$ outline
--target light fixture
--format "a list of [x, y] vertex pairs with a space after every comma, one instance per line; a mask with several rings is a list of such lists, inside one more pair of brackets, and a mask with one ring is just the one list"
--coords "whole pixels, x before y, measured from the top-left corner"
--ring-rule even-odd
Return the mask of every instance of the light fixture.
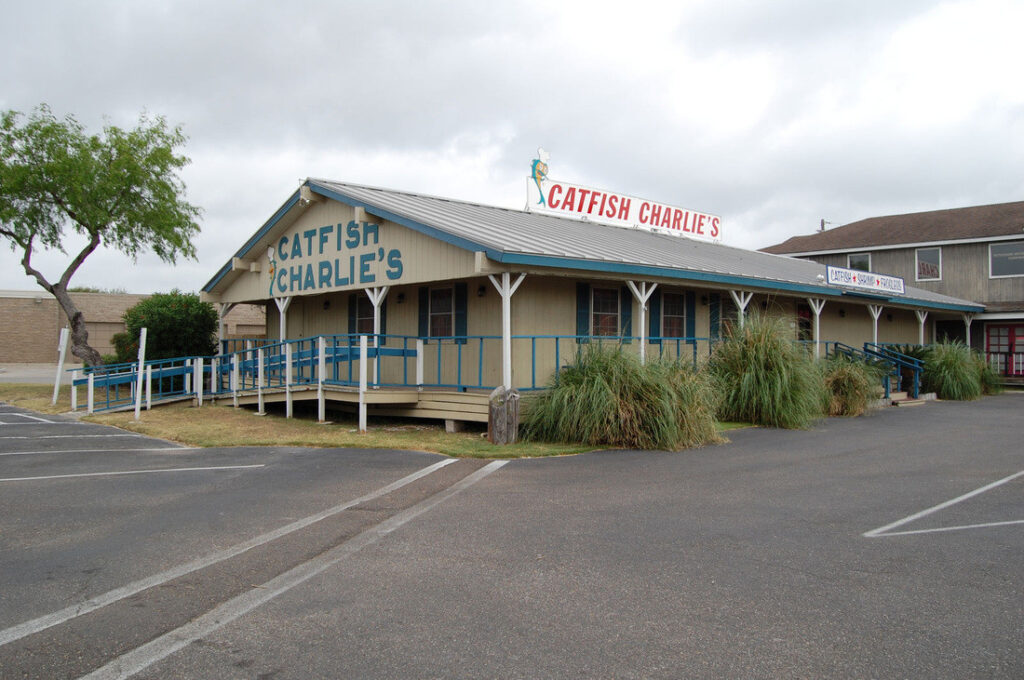
[[478, 288], [477, 295], [479, 297], [484, 297], [486, 293], [486, 286], [481, 284]]
[[838, 314], [840, 318], [845, 318], [846, 314], [846, 313], [845, 309], [841, 309], [843, 308], [839, 309]]
[[405, 300], [405, 294], [401, 292], [397, 294], [396, 299], [396, 304], [402, 304]]

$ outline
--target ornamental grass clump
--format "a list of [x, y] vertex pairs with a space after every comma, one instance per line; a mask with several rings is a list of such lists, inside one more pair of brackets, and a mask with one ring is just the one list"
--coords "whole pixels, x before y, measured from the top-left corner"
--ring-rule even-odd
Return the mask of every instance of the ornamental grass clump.
[[931, 346], [925, 362], [923, 382], [926, 391], [934, 391], [941, 400], [974, 400], [982, 394], [982, 384], [981, 373], [975, 357], [968, 346], [959, 341], [945, 341]]
[[590, 347], [580, 353], [575, 362], [564, 367], [549, 383], [546, 389], [526, 402], [522, 422], [522, 439], [558, 442], [572, 442], [640, 449], [676, 450], [719, 440], [714, 425], [711, 392], [705, 380], [692, 372], [654, 362], [643, 367], [634, 353], [617, 348]]
[[841, 355], [837, 355], [821, 363], [825, 390], [825, 410], [828, 416], [858, 416], [867, 411], [871, 404], [879, 399], [882, 393], [880, 370], [876, 367], [862, 361], [852, 360]]
[[742, 327], [736, 327], [715, 347], [707, 366], [722, 396], [717, 416], [722, 420], [746, 422], [770, 427], [793, 428], [806, 428], [823, 415], [824, 389], [821, 374], [813, 360], [789, 335], [782, 319], [752, 314]]

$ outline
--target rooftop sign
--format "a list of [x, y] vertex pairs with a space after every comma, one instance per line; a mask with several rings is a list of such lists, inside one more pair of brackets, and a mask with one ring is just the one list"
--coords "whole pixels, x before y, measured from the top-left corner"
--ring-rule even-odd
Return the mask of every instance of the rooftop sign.
[[905, 294], [905, 283], [903, 278], [856, 270], [831, 266], [827, 266], [827, 284], [832, 285], [858, 289], [867, 291], [900, 295]]
[[605, 190], [548, 179], [548, 163], [549, 153], [538, 148], [538, 158], [532, 162], [531, 178], [528, 183], [528, 211], [603, 223], [616, 226], [646, 229], [652, 231], [716, 242], [721, 240], [721, 218], [716, 216]]

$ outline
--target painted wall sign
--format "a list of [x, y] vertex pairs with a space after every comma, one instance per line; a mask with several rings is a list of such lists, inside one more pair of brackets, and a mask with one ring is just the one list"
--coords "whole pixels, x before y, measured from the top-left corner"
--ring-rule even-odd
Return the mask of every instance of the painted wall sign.
[[360, 285], [398, 281], [403, 273], [402, 255], [398, 249], [388, 249], [380, 245], [380, 227], [373, 223], [351, 221], [347, 224], [331, 224], [295, 232], [281, 237], [277, 243], [268, 250], [269, 270], [271, 274], [271, 295], [284, 295], [306, 291], [316, 291], [353, 285]]
[[528, 190], [527, 210], [624, 227], [644, 228], [652, 231], [716, 242], [721, 240], [721, 217], [605, 190], [549, 179], [548, 174], [548, 152], [538, 148], [538, 158], [532, 162]]
[[871, 291], [902, 295], [906, 293], [904, 278], [851, 269], [827, 266], [827, 283], [831, 285], [854, 288]]

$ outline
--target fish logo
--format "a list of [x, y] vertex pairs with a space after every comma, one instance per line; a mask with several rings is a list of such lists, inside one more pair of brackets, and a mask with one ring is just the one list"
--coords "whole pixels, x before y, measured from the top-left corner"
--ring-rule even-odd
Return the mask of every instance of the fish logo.
[[538, 148], [538, 157], [532, 161], [531, 176], [538, 189], [540, 199], [537, 203], [546, 207], [546, 203], [542, 186], [542, 182], [547, 179], [548, 171], [548, 167], [547, 162], [550, 158], [550, 154], [542, 148]]
[[269, 289], [268, 293], [270, 297], [274, 297], [273, 287], [276, 276], [276, 267], [275, 252], [273, 246], [270, 246], [267, 251], [267, 255], [269, 263]]

